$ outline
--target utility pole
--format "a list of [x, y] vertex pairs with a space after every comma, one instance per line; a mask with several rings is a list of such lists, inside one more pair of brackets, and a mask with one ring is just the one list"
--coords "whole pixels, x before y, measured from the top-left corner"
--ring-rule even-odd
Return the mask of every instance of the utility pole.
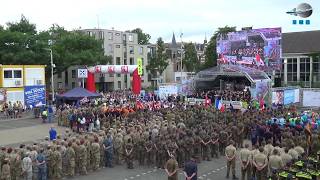
[[53, 55], [52, 48], [50, 48], [50, 52], [51, 62], [51, 82], [52, 96], [52, 102], [56, 101], [55, 100], [54, 83], [54, 77], [53, 76], [54, 72], [53, 74], [54, 68], [53, 59]]
[[181, 51], [180, 49], [181, 59], [180, 61], [181, 65], [180, 71], [181, 75], [180, 73], [181, 78], [180, 76], [181, 86], [182, 84], [182, 75], [183, 61], [182, 63], [183, 59], [183, 43], [182, 38], [183, 34], [182, 31], [180, 35], [181, 43]]

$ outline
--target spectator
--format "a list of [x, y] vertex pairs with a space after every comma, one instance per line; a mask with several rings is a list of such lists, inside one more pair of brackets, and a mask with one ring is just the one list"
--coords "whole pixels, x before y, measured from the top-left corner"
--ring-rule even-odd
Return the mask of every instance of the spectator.
[[197, 157], [194, 155], [193, 155], [190, 160], [190, 161], [185, 164], [184, 170], [184, 174], [187, 180], [197, 180], [197, 166], [196, 161]]
[[50, 131], [49, 132], [49, 136], [51, 141], [56, 139], [57, 135], [57, 132], [54, 127], [51, 127]]

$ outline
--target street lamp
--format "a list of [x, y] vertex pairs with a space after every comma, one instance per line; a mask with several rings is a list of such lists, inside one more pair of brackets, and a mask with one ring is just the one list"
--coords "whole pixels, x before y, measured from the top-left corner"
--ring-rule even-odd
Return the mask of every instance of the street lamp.
[[50, 51], [50, 57], [51, 71], [51, 85], [52, 97], [52, 101], [53, 103], [55, 99], [54, 86], [54, 82], [53, 78], [54, 80], [53, 74], [53, 70], [55, 66], [55, 64], [53, 62], [53, 57], [52, 48], [49, 49], [47, 48], [44, 49]]

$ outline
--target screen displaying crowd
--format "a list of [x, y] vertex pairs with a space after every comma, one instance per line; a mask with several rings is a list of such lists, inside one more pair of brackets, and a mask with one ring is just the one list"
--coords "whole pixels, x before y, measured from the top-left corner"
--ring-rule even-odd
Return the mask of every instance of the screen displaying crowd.
[[281, 28], [266, 28], [262, 29], [257, 29], [241, 31], [233, 32], [229, 33], [225, 36], [221, 36], [217, 38], [217, 49], [218, 59], [220, 64], [235, 64], [247, 66], [251, 67], [265, 71], [268, 71], [281, 68]]

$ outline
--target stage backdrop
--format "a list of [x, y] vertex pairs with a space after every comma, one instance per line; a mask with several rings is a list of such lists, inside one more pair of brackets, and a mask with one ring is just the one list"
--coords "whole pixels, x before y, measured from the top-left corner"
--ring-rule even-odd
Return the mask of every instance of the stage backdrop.
[[217, 37], [217, 46], [218, 62], [221, 64], [234, 64], [248, 66], [256, 68], [265, 71], [269, 72], [273, 70], [280, 70], [282, 66], [281, 65], [281, 28], [264, 28], [262, 29], [257, 29], [240, 31], [228, 33], [226, 36]]

